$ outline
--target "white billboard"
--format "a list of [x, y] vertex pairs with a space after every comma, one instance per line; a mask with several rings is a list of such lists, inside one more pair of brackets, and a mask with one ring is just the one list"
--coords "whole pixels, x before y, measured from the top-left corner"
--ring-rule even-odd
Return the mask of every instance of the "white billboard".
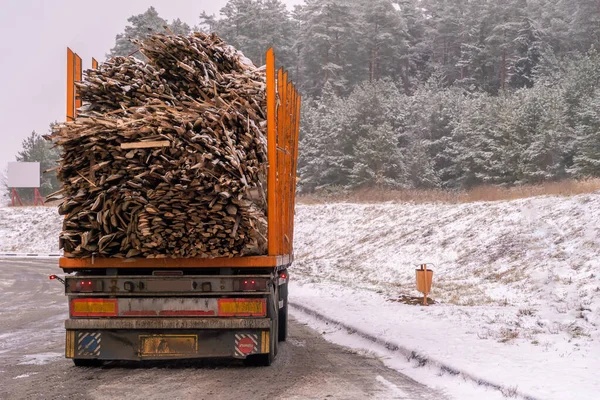
[[40, 188], [40, 162], [8, 162], [8, 188]]

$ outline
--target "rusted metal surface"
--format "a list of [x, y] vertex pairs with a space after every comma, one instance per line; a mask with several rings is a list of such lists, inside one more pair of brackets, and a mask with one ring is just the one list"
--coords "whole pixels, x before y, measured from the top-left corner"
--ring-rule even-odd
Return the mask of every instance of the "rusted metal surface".
[[70, 330], [74, 329], [83, 330], [141, 330], [152, 329], [163, 330], [208, 329], [212, 330], [243, 329], [270, 329], [271, 324], [271, 320], [267, 318], [188, 318], [166, 319], [147, 318], [125, 319], [70, 319], [65, 321], [65, 329]]
[[139, 335], [139, 348], [138, 355], [141, 357], [184, 357], [188, 355], [198, 354], [198, 334], [153, 334], [147, 334], [145, 335]]

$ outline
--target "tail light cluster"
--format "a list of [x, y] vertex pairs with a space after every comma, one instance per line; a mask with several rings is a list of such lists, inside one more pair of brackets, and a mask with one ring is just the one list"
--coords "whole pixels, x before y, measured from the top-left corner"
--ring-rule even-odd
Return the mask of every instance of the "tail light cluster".
[[96, 292], [102, 292], [104, 288], [103, 281], [101, 280], [87, 279], [84, 278], [80, 279], [73, 279], [69, 280], [69, 288], [71, 292], [91, 293]]
[[[188, 280], [174, 281], [156, 281], [150, 280], [147, 284], [142, 281], [127, 281], [112, 284], [101, 279], [81, 277], [77, 279], [67, 279], [67, 291], [70, 293], [77, 293], [130, 292], [186, 292], [190, 290], [208, 292], [219, 291], [219, 287], [215, 289], [212, 282], [206, 282]], [[220, 291], [249, 292], [265, 292], [268, 288], [269, 282], [269, 278], [258, 278], [248, 277], [246, 278], [236, 278], [231, 280], [229, 284], [225, 284], [221, 282]], [[286, 279], [279, 276], [279, 284]]]
[[234, 291], [265, 291], [267, 288], [267, 279], [247, 278], [242, 278], [234, 281], [233, 286]]

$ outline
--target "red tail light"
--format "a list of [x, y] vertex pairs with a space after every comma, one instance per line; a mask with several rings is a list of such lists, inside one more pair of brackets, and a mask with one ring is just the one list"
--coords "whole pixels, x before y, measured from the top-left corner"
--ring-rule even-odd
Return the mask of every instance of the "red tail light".
[[98, 292], [103, 292], [103, 282], [104, 281], [100, 280], [80, 279], [78, 280], [70, 280], [69, 282], [70, 290], [73, 292], [81, 292], [85, 293]]
[[262, 291], [266, 290], [267, 286], [267, 279], [262, 279], [244, 278], [237, 281], [237, 287], [238, 288], [234, 287], [235, 290], [244, 291]]

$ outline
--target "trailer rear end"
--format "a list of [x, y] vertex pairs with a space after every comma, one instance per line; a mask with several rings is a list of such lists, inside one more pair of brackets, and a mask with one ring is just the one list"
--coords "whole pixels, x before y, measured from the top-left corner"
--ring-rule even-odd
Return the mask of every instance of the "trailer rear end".
[[[300, 105], [300, 96], [283, 69], [276, 71], [273, 49], [267, 53], [267, 118], [269, 171], [268, 176], [268, 254], [263, 256], [224, 258], [188, 258], [184, 259], [162, 258], [71, 258], [66, 255], [58, 263], [67, 275], [63, 281], [69, 305], [69, 319], [65, 320], [66, 336], [65, 356], [79, 366], [93, 366], [108, 360], [153, 360], [228, 357], [242, 359], [253, 365], [270, 365], [277, 355], [278, 343], [287, 339], [287, 322], [289, 269], [293, 261], [293, 232]], [[74, 82], [81, 77], [81, 60], [69, 50], [68, 63], [67, 118], [76, 118], [78, 101]]]

